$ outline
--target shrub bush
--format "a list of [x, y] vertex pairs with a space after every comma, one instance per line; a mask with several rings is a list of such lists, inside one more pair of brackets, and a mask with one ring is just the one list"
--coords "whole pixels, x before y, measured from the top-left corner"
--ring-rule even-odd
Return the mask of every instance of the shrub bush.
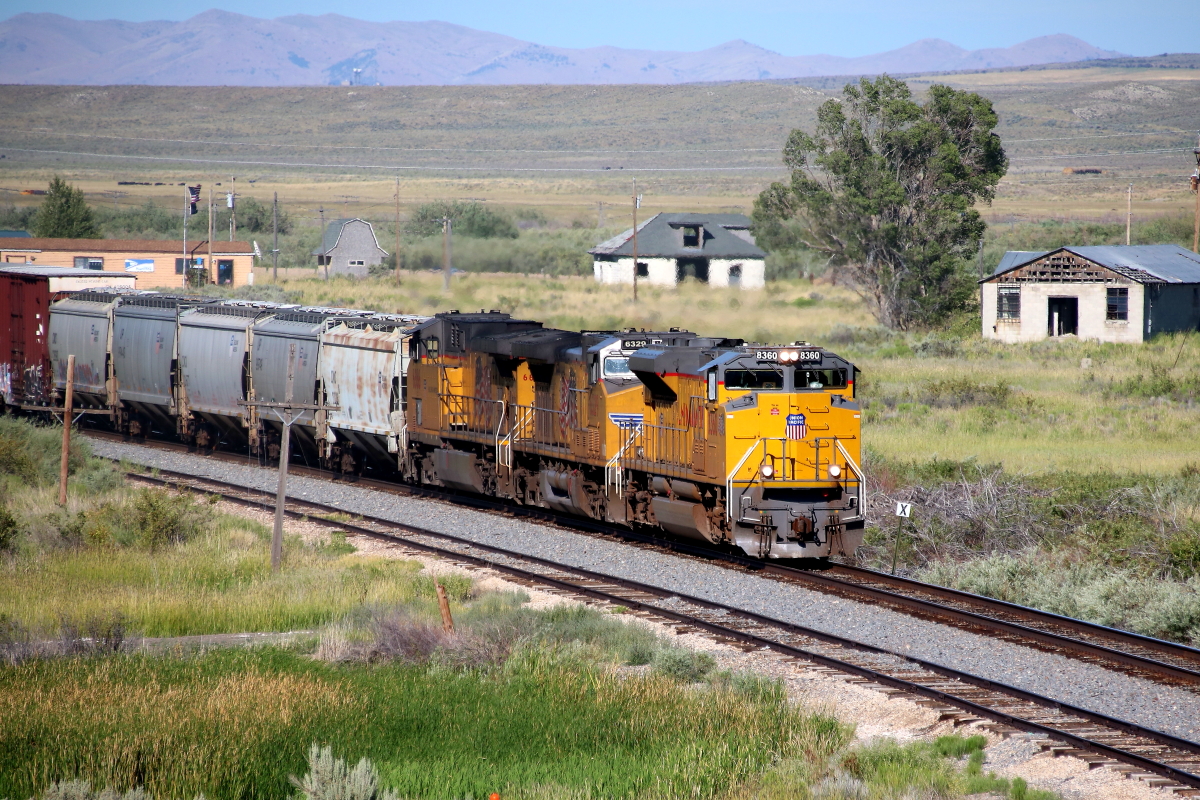
[[656, 653], [652, 662], [653, 668], [655, 672], [671, 677], [682, 682], [693, 683], [701, 680], [715, 668], [715, 660], [708, 654], [694, 651], [678, 649], [663, 649]]

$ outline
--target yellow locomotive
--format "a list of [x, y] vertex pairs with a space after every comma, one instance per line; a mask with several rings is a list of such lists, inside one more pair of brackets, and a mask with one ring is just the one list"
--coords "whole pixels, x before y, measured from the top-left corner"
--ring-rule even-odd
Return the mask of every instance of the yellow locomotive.
[[855, 367], [834, 354], [802, 342], [783, 347], [765, 347], [673, 329], [666, 332], [562, 331], [497, 312], [440, 314], [412, 331], [406, 396], [407, 448], [400, 462], [409, 479], [627, 525], [656, 527], [678, 535], [737, 547], [758, 558], [818, 558], [851, 553], [862, 543], [864, 479], [860, 463], [861, 418], [854, 396]]

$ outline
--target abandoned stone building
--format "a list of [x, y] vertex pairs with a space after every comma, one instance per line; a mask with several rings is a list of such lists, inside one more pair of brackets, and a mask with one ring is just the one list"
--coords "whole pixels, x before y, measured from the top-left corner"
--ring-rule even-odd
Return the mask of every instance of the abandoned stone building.
[[[675, 285], [684, 278], [691, 277], [714, 286], [739, 286], [744, 289], [758, 289], [764, 286], [766, 253], [755, 245], [748, 216], [735, 214], [659, 213], [637, 226], [637, 280], [656, 285]], [[634, 279], [633, 228], [591, 249], [589, 253], [593, 255], [595, 279], [601, 283], [632, 284]]]
[[364, 219], [333, 219], [326, 225], [322, 245], [311, 252], [316, 256], [318, 267], [328, 266], [328, 275], [349, 275], [355, 277], [367, 277], [371, 266], [378, 266], [389, 254], [380, 247], [371, 223]]
[[982, 330], [984, 337], [1007, 342], [1024, 342], [1064, 336], [1107, 342], [1141, 342], [1159, 333], [1200, 330], [1200, 255], [1175, 245], [1063, 247], [1049, 252], [1008, 251], [992, 275], [982, 280]]

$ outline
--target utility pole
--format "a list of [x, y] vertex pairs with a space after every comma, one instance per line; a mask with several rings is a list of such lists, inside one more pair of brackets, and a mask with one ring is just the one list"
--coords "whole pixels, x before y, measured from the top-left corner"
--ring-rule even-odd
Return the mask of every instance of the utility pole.
[[278, 194], [274, 191], [273, 198], [273, 248], [272, 252], [273, 256], [273, 282], [278, 282], [278, 256], [279, 252], [278, 237]]
[[321, 232], [319, 266], [323, 264], [325, 268], [325, 280], [328, 280], [329, 274], [327, 259], [327, 254], [325, 246], [325, 235], [326, 233], [324, 215], [325, 211], [322, 205], [318, 210], [320, 218]]
[[1200, 253], [1200, 136], [1198, 136], [1198, 145], [1193, 151], [1196, 159], [1197, 167], [1191, 179], [1191, 185], [1192, 191], [1196, 194], [1193, 247], [1194, 252]]
[[452, 266], [452, 218], [447, 217], [442, 219], [443, 225], [444, 242], [443, 255], [444, 291], [448, 294], [450, 290]]
[[230, 226], [230, 242], [234, 241], [236, 233], [236, 177], [231, 177], [232, 184], [230, 193], [228, 195], [228, 207], [231, 213]]
[[271, 564], [273, 573], [278, 573], [281, 567], [282, 556], [283, 522], [285, 510], [287, 478], [290, 453], [290, 427], [304, 414], [309, 411], [321, 411], [338, 410], [341, 406], [331, 406], [320, 403], [293, 403], [297, 345], [292, 341], [289, 345], [285, 390], [285, 402], [238, 401], [238, 405], [271, 409], [282, 424], [279, 460], [279, 472], [273, 532], [271, 547]]
[[633, 232], [632, 239], [633, 261], [633, 299], [636, 304], [637, 300], [638, 272], [637, 218], [637, 211], [640, 207], [641, 197], [637, 194], [636, 185], [636, 177], [633, 180]]
[[397, 286], [401, 283], [400, 239], [400, 187], [397, 175], [396, 181], [395, 204], [395, 248], [394, 252], [395, 264], [395, 275]]
[[1132, 193], [1133, 185], [1131, 182], [1128, 186], [1127, 195], [1127, 216], [1125, 242], [1126, 246], [1130, 245], [1131, 233], [1132, 207]]
[[213, 272], [213, 259], [214, 211], [215, 207], [214, 203], [212, 182], [210, 180], [210, 187], [208, 207], [208, 224], [207, 253], [208, 259], [205, 272], [206, 281], [210, 281], [214, 279]]
[[188, 235], [188, 226], [190, 207], [190, 190], [185, 183], [185, 199], [183, 207], [183, 261], [185, 285], [190, 274], [190, 265], [188, 257], [188, 249], [187, 245]]
[[598, 217], [597, 228], [603, 228], [605, 224], [603, 207], [604, 205], [603, 201], [598, 201], [597, 204], [598, 213]]

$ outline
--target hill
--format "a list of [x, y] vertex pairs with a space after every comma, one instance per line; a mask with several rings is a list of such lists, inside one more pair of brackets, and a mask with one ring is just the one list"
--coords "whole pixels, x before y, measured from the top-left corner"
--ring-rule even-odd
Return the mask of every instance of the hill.
[[779, 79], [831, 75], [985, 69], [1117, 57], [1122, 54], [1102, 50], [1072, 36], [1062, 34], [1035, 38], [1009, 47], [970, 51], [939, 39], [925, 39], [888, 52], [852, 58], [828, 55], [785, 56], [739, 39], [693, 53], [599, 47], [579, 49], [553, 47], [438, 21], [375, 23], [333, 14], [263, 19], [212, 9], [181, 22], [78, 21], [50, 13], [23, 13], [0, 23], [0, 84], [234, 86], [305, 86], [351, 83], [392, 85], [527, 84], [673, 84], [718, 81]]

